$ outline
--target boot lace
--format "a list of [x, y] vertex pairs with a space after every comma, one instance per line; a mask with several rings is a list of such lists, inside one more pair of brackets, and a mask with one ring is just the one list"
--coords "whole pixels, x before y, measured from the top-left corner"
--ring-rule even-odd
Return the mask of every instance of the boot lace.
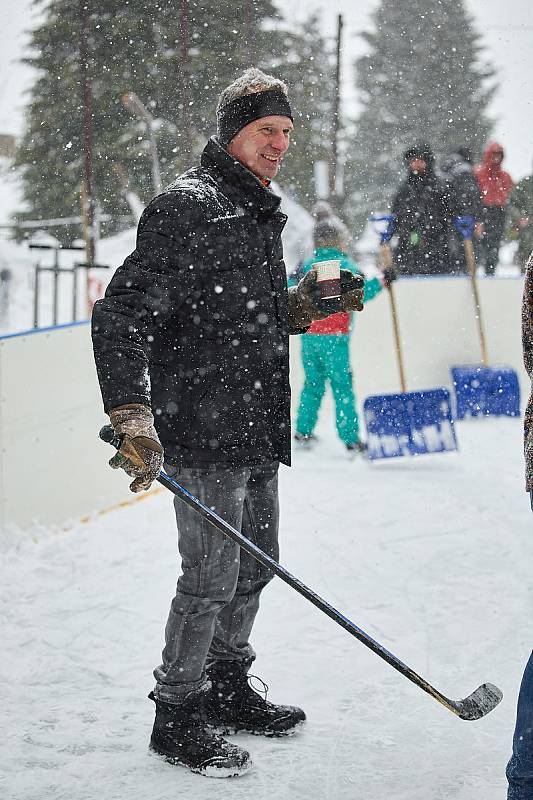
[[[252, 690], [261, 696], [266, 703], [269, 687], [259, 676], [253, 675], [248, 674], [247, 678], [247, 682], [251, 690]], [[261, 686], [255, 686], [253, 681], [257, 681]]]

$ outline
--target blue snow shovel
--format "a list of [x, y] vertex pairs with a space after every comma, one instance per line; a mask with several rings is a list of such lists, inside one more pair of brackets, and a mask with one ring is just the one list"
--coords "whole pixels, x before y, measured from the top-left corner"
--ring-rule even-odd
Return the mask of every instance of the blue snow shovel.
[[520, 393], [517, 372], [509, 366], [489, 367], [486, 340], [482, 317], [476, 274], [476, 263], [472, 240], [474, 229], [474, 216], [459, 216], [454, 219], [454, 224], [463, 241], [465, 256], [470, 276], [473, 300], [480, 342], [482, 364], [451, 367], [451, 373], [455, 390], [456, 404], [456, 419], [462, 419], [466, 416], [520, 416]]
[[[400, 381], [401, 393], [370, 396], [364, 401], [363, 411], [368, 437], [368, 458], [372, 460], [411, 455], [419, 455], [457, 450], [457, 446], [449, 392], [445, 387], [413, 392], [407, 392], [398, 317], [393, 288], [390, 284], [388, 290], [391, 308], [395, 345]], [[370, 218], [380, 236], [381, 265], [385, 268], [392, 268], [392, 256], [390, 242], [395, 230], [395, 221], [393, 215], [383, 215]]]

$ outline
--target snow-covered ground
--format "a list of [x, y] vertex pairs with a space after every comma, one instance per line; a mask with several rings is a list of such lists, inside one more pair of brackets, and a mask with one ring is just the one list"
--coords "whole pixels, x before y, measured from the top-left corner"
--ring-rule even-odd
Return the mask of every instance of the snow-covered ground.
[[259, 655], [253, 671], [270, 683], [272, 699], [300, 704], [309, 716], [303, 733], [287, 740], [237, 737], [252, 752], [255, 769], [240, 779], [216, 782], [163, 763], [146, 750], [154, 711], [146, 696], [152, 686], [151, 669], [159, 660], [164, 622], [178, 571], [171, 495], [161, 490], [139, 502], [60, 531], [36, 530], [1, 543], [1, 730], [0, 795], [7, 800], [168, 800], [181, 796], [193, 800], [355, 800], [501, 800], [505, 795], [505, 766], [510, 749], [519, 679], [531, 648], [532, 556], [531, 516], [522, 484], [521, 425], [519, 420], [477, 420], [459, 424], [460, 453], [370, 464], [363, 460], [348, 461], [326, 418], [321, 421], [320, 444], [314, 452], [296, 452], [293, 469], [282, 469], [282, 563], [448, 696], [461, 699], [484, 681], [494, 682], [505, 692], [502, 704], [486, 718], [474, 723], [459, 720], [374, 655], [276, 578], [266, 591], [252, 641]]

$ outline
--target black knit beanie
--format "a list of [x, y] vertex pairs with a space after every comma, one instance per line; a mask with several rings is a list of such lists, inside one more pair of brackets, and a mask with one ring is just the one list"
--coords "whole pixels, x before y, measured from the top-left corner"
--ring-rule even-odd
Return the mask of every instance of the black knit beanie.
[[241, 129], [253, 121], [269, 116], [284, 116], [289, 118], [293, 121], [292, 111], [287, 96], [280, 89], [273, 89], [253, 93], [241, 96], [229, 102], [217, 111], [217, 134], [220, 144], [226, 147]]
[[406, 150], [403, 156], [404, 160], [408, 163], [414, 158], [420, 158], [425, 161], [429, 169], [432, 169], [434, 164], [434, 155], [430, 145], [426, 142], [419, 142]]

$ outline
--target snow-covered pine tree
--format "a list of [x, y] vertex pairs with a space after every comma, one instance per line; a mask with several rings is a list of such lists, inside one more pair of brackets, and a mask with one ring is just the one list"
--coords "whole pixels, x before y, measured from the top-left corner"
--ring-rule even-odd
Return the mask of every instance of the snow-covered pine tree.
[[[37, 70], [26, 114], [26, 130], [18, 151], [16, 164], [22, 168], [24, 196], [30, 210], [19, 217], [48, 218], [80, 214], [80, 189], [83, 177], [82, 140], [82, 102], [80, 86], [79, 53], [80, 18], [78, 0], [52, 0], [44, 11], [42, 20], [31, 36], [31, 52], [25, 60]], [[93, 166], [97, 199], [103, 210], [115, 216], [128, 213], [128, 208], [121, 196], [113, 166], [117, 162], [125, 167], [135, 186], [143, 193], [149, 193], [150, 173], [143, 135], [139, 125], [121, 103], [121, 95], [134, 90], [151, 110], [157, 64], [152, 22], [137, 0], [125, 4], [117, 0], [91, 0], [88, 70], [92, 85], [92, 116], [94, 143]], [[80, 234], [78, 229], [59, 229], [52, 232], [61, 239]]]
[[355, 64], [356, 80], [361, 106], [349, 147], [346, 177], [346, 215], [359, 232], [370, 213], [387, 209], [395, 189], [405, 174], [402, 153], [412, 144], [420, 140], [429, 141], [438, 158], [459, 145], [467, 145], [478, 155], [493, 125], [486, 109], [495, 90], [493, 69], [481, 59], [482, 47], [471, 16], [465, 9], [463, 0], [382, 0], [373, 17], [374, 30], [362, 34], [368, 50]]
[[291, 145], [285, 157], [278, 180], [283, 187], [303, 206], [310, 209], [316, 199], [313, 173], [314, 163], [318, 160], [329, 160], [331, 152], [332, 121], [334, 94], [334, 43], [324, 37], [321, 28], [321, 17], [317, 14], [311, 14], [308, 18], [292, 27], [292, 31], [284, 37], [284, 46], [287, 56], [283, 65], [278, 71], [289, 87], [289, 94], [294, 115], [295, 128], [291, 138]]
[[[281, 18], [271, 0], [179, 0], [161, 0], [163, 15], [159, 14], [155, 24], [161, 53], [160, 71], [164, 78], [159, 87], [158, 102], [169, 118], [182, 121], [178, 131], [178, 148], [188, 166], [191, 162], [191, 155], [196, 155], [203, 146], [206, 137], [216, 132], [215, 109], [220, 91], [248, 67], [255, 66], [268, 71], [285, 61], [286, 55], [280, 30]], [[185, 133], [188, 126], [193, 140], [192, 147], [187, 146]]]
[[[208, 135], [215, 132], [215, 106], [220, 90], [251, 64], [283, 73], [283, 38], [279, 32], [280, 18], [269, 0], [160, 0], [150, 7], [140, 0], [89, 0], [89, 72], [93, 92], [92, 111], [94, 146], [93, 164], [95, 197], [102, 211], [112, 217], [106, 227], [108, 233], [129, 223], [129, 208], [121, 193], [114, 166], [119, 163], [131, 180], [132, 188], [146, 201], [153, 194], [149, 148], [143, 124], [136, 120], [120, 101], [125, 92], [135, 92], [155, 119], [163, 185], [192, 163]], [[22, 169], [25, 200], [29, 209], [17, 218], [44, 218], [79, 215], [80, 191], [83, 175], [82, 142], [82, 106], [79, 82], [79, 0], [51, 0], [43, 11], [43, 17], [31, 36], [31, 51], [26, 61], [38, 70], [27, 109], [26, 131], [19, 148], [16, 163]], [[79, 228], [60, 228], [50, 231], [63, 241], [79, 234]]]

